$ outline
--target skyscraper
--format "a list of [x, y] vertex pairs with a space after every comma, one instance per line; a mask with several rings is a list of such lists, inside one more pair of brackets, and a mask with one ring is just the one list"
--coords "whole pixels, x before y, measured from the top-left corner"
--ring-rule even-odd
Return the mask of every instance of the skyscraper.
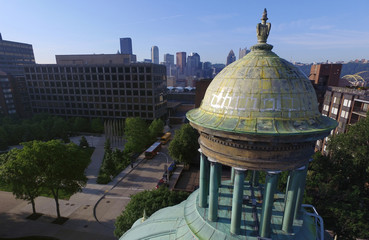
[[251, 51], [246, 49], [248, 48], [246, 47], [242, 49], [240, 47], [239, 52], [239, 59], [243, 58], [246, 54], [250, 52]]
[[191, 53], [187, 58], [187, 68], [188, 72], [187, 72], [189, 76], [191, 76], [200, 75], [198, 74], [201, 67], [200, 62], [200, 58], [199, 54], [195, 53]]
[[185, 74], [186, 62], [186, 52], [177, 52], [176, 55], [176, 64], [179, 69], [179, 74]]
[[174, 55], [170, 54], [164, 54], [164, 65], [166, 66], [167, 70], [167, 74], [168, 78], [170, 76], [174, 76], [176, 72], [175, 64], [174, 63]]
[[170, 54], [164, 54], [164, 61], [166, 65], [174, 65], [174, 55]]
[[236, 61], [236, 57], [233, 51], [234, 50], [231, 50], [228, 55], [227, 58], [226, 66], [227, 65], [228, 65], [235, 61]]
[[128, 54], [132, 55], [132, 42], [131, 38], [120, 38], [120, 42], [121, 54]]
[[[24, 77], [24, 70], [23, 66], [27, 64], [35, 64], [34, 55], [32, 45], [28, 44], [4, 40], [2, 38], [0, 34], [0, 71], [4, 72], [3, 75], [4, 79], [6, 78], [10, 85], [10, 88], [6, 87], [4, 88], [11, 89], [11, 93], [13, 98], [17, 113], [21, 116], [28, 116], [31, 114], [31, 110], [28, 96], [27, 89]], [[10, 113], [16, 113], [12, 110], [8, 110], [5, 114]], [[0, 92], [0, 95], [5, 94], [9, 94], [4, 92]]]
[[157, 46], [152, 46], [151, 49], [151, 59], [152, 63], [159, 64], [159, 50]]

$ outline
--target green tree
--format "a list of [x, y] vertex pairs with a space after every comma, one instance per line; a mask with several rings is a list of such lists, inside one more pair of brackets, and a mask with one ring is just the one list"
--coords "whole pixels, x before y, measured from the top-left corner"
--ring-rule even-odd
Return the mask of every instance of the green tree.
[[183, 163], [188, 164], [195, 158], [198, 153], [199, 144], [198, 143], [198, 139], [199, 135], [197, 131], [194, 129], [188, 124], [183, 124], [180, 129], [175, 131], [175, 135], [169, 146], [169, 153], [172, 158], [179, 162]]
[[82, 136], [79, 144], [80, 147], [89, 147], [88, 141], [87, 140], [85, 136]]
[[157, 137], [161, 137], [163, 134], [164, 126], [164, 122], [160, 119], [157, 119], [153, 120], [149, 127], [149, 129], [150, 137], [151, 137], [153, 141], [155, 141]]
[[103, 133], [104, 129], [104, 125], [101, 119], [99, 118], [95, 118], [91, 120], [91, 130], [96, 133]]
[[40, 170], [40, 175], [43, 187], [49, 190], [53, 195], [56, 205], [56, 210], [58, 218], [60, 217], [59, 200], [59, 195], [61, 190], [68, 194], [73, 194], [80, 190], [86, 184], [87, 180], [86, 176], [84, 175], [84, 171], [90, 160], [84, 156], [83, 150], [73, 143], [65, 144], [59, 140], [52, 140], [47, 142], [36, 141], [25, 143], [22, 152], [26, 149], [24, 153], [24, 158], [29, 159], [30, 155], [37, 164]]
[[307, 200], [314, 204], [324, 219], [328, 228], [334, 230], [340, 239], [345, 239], [364, 238], [369, 236], [369, 228], [368, 224], [369, 214], [369, 157], [369, 116], [350, 127], [347, 133], [333, 136], [328, 142], [329, 156], [323, 156], [318, 153], [314, 155], [314, 160], [311, 165], [308, 173], [306, 189], [309, 197]]
[[125, 137], [127, 141], [125, 145], [126, 152], [127, 151], [137, 153], [142, 152], [147, 145], [150, 144], [150, 138], [148, 128], [146, 123], [143, 119], [139, 118], [127, 118], [125, 122]]
[[117, 238], [123, 235], [125, 231], [129, 230], [134, 222], [143, 216], [143, 211], [145, 210], [148, 217], [158, 210], [165, 207], [172, 206], [178, 204], [183, 201], [187, 198], [189, 194], [185, 192], [169, 191], [166, 187], [162, 187], [155, 190], [141, 192], [132, 196], [130, 201], [120, 216], [116, 220], [115, 225], [115, 229], [114, 233]]
[[29, 154], [27, 144], [25, 144], [23, 150], [14, 149], [3, 155], [3, 162], [0, 166], [0, 177], [1, 181], [9, 185], [13, 194], [14, 194], [16, 198], [25, 200], [30, 202], [32, 206], [33, 213], [36, 213], [35, 202], [36, 197], [40, 196], [42, 184], [41, 174], [40, 169], [32, 154]]
[[73, 125], [72, 127], [73, 131], [78, 132], [86, 132], [90, 130], [90, 125], [87, 119], [80, 117], [76, 117], [74, 120]]

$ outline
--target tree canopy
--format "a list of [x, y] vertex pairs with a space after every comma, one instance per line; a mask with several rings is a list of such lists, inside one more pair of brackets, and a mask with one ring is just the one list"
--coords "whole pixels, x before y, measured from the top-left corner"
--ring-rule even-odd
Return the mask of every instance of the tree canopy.
[[7, 158], [1, 166], [0, 170], [1, 178], [11, 185], [13, 193], [16, 197], [31, 201], [33, 205], [33, 209], [35, 212], [33, 199], [40, 195], [40, 187], [44, 190], [50, 191], [54, 198], [56, 205], [57, 216], [60, 217], [59, 202], [60, 191], [69, 194], [73, 194], [80, 190], [86, 183], [87, 179], [83, 172], [89, 163], [90, 159], [83, 150], [73, 143], [65, 144], [59, 140], [52, 140], [47, 142], [35, 141], [22, 143], [23, 148], [19, 150], [13, 150], [6, 154]]
[[14, 149], [3, 155], [3, 162], [0, 166], [0, 179], [7, 184], [10, 185], [11, 190], [16, 198], [25, 200], [30, 202], [32, 206], [33, 213], [36, 213], [35, 200], [41, 193], [42, 184], [40, 168], [38, 167], [37, 162], [31, 159], [25, 158], [22, 150]]
[[198, 143], [198, 139], [199, 135], [197, 131], [194, 129], [188, 124], [183, 124], [180, 129], [175, 131], [175, 135], [169, 146], [169, 153], [172, 158], [179, 162], [184, 163], [188, 163], [195, 158], [195, 157], [198, 153], [199, 144]]
[[150, 137], [155, 141], [157, 137], [161, 137], [163, 134], [164, 126], [164, 122], [160, 119], [157, 119], [153, 120], [149, 127], [149, 129]]
[[165, 187], [161, 187], [161, 188], [149, 191], [147, 190], [139, 193], [132, 196], [130, 201], [120, 216], [116, 219], [115, 226], [116, 228], [114, 232], [115, 236], [118, 237], [122, 236], [126, 231], [130, 229], [134, 222], [143, 216], [144, 209], [148, 217], [158, 210], [165, 207], [172, 206], [178, 204], [183, 201], [190, 195], [186, 192], [170, 191]]
[[127, 118], [125, 121], [125, 137], [127, 141], [125, 145], [125, 149], [127, 152], [131, 152], [138, 153], [143, 151], [147, 145], [151, 142], [149, 133], [148, 128], [146, 123], [143, 119], [136, 117], [138, 118]]
[[340, 239], [345, 239], [364, 238], [369, 236], [369, 224], [368, 226], [369, 213], [369, 116], [349, 128], [347, 133], [335, 135], [328, 142], [329, 156], [324, 156], [319, 153], [315, 154], [308, 173], [306, 189], [307, 191], [307, 199], [310, 203], [314, 204], [326, 222], [327, 228], [335, 231], [338, 235]]
[[67, 121], [63, 118], [46, 114], [36, 114], [30, 119], [19, 119], [15, 117], [4, 117], [0, 118], [0, 150], [7, 150], [10, 145], [17, 145], [22, 142], [37, 140], [48, 141], [52, 139], [61, 139], [65, 142], [69, 142], [69, 135], [72, 134], [83, 131], [88, 132], [103, 132], [103, 125], [101, 119], [93, 119], [90, 124], [87, 119], [79, 118], [71, 118]]

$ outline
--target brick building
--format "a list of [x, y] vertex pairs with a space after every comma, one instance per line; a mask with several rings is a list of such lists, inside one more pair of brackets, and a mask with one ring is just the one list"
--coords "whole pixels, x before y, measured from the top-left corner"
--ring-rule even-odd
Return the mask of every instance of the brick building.
[[[336, 134], [342, 133], [346, 132], [349, 126], [356, 123], [356, 122], [365, 117], [369, 107], [369, 90], [362, 90], [343, 87], [328, 87], [325, 95], [323, 105], [322, 114], [331, 118], [337, 120], [338, 124], [337, 128], [331, 132], [331, 135]], [[326, 144], [327, 138], [317, 141], [316, 150], [326, 152]]]

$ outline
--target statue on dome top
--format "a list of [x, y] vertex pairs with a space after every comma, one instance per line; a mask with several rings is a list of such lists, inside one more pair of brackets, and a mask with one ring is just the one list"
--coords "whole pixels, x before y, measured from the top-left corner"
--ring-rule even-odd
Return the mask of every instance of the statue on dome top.
[[261, 20], [261, 23], [258, 23], [256, 28], [257, 32], [257, 35], [258, 43], [266, 43], [267, 39], [268, 38], [271, 27], [271, 23], [266, 23], [267, 19], [268, 21], [267, 15], [267, 11], [265, 7]]

